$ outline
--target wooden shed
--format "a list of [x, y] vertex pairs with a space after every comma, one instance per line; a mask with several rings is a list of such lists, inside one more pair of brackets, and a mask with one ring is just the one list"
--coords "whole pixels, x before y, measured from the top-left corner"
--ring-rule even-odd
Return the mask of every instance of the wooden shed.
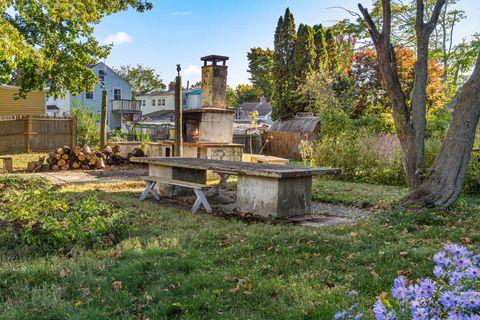
[[301, 140], [306, 139], [314, 141], [320, 133], [320, 118], [311, 114], [302, 114], [287, 119], [275, 121], [271, 127], [263, 135], [262, 140], [265, 145], [264, 152], [267, 155], [296, 160], [301, 160], [301, 158], [298, 147]]
[[18, 87], [0, 85], [0, 116], [23, 115], [35, 115], [37, 116], [45, 114], [45, 93], [42, 91], [32, 92], [27, 94], [26, 98], [14, 99], [15, 94], [18, 93]]

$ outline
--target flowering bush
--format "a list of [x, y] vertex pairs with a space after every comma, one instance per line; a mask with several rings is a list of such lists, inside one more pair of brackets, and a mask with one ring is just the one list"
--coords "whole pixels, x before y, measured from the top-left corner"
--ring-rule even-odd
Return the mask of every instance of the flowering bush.
[[[410, 283], [405, 277], [401, 276], [394, 280], [394, 284], [391, 293], [392, 299], [378, 300], [372, 308], [376, 320], [409, 319], [441, 319], [454, 320], [458, 319], [473, 320], [480, 320], [480, 248], [470, 252], [466, 247], [456, 244], [446, 244], [444, 250], [434, 255], [435, 266], [433, 272], [434, 278], [421, 279]], [[336, 313], [333, 319], [362, 319], [364, 315], [358, 312], [358, 304], [350, 308]]]

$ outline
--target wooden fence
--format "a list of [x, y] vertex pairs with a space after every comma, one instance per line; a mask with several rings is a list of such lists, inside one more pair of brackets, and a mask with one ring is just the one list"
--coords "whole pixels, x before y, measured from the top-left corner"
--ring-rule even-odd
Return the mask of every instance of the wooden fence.
[[72, 146], [76, 145], [77, 135], [76, 119], [69, 117], [52, 117], [30, 116], [0, 116], [0, 154], [5, 154], [31, 152], [50, 152], [65, 145]]
[[310, 133], [290, 132], [273, 132], [264, 132], [262, 135], [263, 144], [265, 145], [263, 152], [266, 155], [274, 156], [289, 159], [297, 160], [301, 160], [300, 152], [298, 148], [299, 144], [302, 139], [313, 140], [314, 135]]

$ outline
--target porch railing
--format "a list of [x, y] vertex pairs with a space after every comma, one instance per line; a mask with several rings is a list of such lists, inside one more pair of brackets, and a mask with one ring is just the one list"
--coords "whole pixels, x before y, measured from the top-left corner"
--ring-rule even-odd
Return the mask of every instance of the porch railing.
[[140, 112], [141, 110], [141, 101], [139, 100], [134, 100], [120, 99], [118, 100], [112, 100], [112, 111], [121, 111]]

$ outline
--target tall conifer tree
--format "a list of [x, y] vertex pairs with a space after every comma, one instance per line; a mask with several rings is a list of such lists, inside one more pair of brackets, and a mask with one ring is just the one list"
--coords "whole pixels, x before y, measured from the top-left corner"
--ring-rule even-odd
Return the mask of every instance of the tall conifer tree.
[[314, 38], [314, 29], [307, 25], [301, 24], [299, 27], [292, 62], [291, 76], [292, 78], [291, 82], [294, 86], [291, 96], [293, 99], [291, 102], [291, 108], [293, 112], [303, 112], [308, 109], [309, 99], [302, 93], [300, 89], [306, 81], [308, 76], [310, 76], [316, 69], [316, 58]]
[[325, 71], [328, 66], [328, 54], [327, 47], [325, 39], [325, 32], [322, 28], [318, 28], [315, 33], [314, 39], [315, 43], [316, 61], [315, 60], [316, 70], [320, 71], [324, 69]]
[[325, 34], [325, 38], [328, 56], [328, 69], [331, 74], [331, 75], [335, 76], [338, 72], [339, 65], [338, 50], [338, 45], [331, 29], [327, 29], [326, 33]]
[[273, 105], [273, 118], [275, 119], [288, 114], [291, 113], [290, 104], [292, 100], [290, 96], [293, 86], [290, 75], [291, 63], [295, 45], [296, 36], [294, 19], [289, 9], [287, 7], [284, 17], [280, 17], [276, 29], [274, 41], [274, 64], [273, 73], [274, 77], [273, 88], [273, 95], [272, 99]]

